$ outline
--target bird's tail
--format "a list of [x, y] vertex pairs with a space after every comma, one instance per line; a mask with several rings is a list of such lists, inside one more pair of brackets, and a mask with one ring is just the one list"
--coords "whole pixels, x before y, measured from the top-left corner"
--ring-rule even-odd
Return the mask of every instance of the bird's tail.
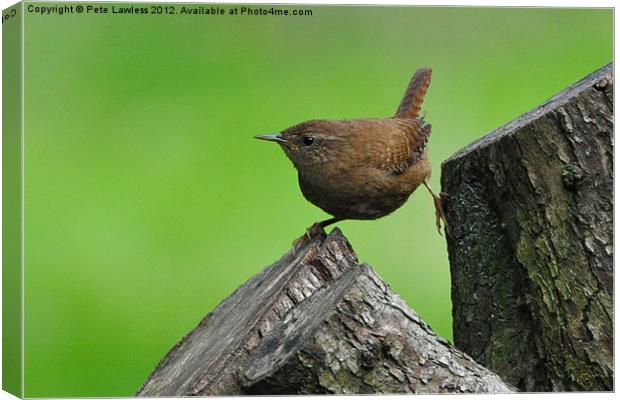
[[432, 69], [424, 67], [418, 69], [414, 74], [411, 79], [396, 113], [396, 117], [403, 118], [416, 118], [423, 102], [425, 94], [431, 82]]

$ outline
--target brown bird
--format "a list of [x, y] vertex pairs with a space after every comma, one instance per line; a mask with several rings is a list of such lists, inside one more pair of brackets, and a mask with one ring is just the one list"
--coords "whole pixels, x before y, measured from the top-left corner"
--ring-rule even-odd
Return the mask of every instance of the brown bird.
[[288, 128], [277, 134], [255, 136], [256, 138], [278, 143], [297, 169], [300, 188], [306, 199], [334, 217], [314, 224], [309, 230], [309, 236], [317, 229], [321, 230], [328, 225], [345, 219], [372, 220], [385, 216], [402, 206], [416, 188], [423, 183], [433, 198], [436, 210], [436, 227], [441, 234], [441, 219], [446, 226], [440, 197], [434, 193], [427, 182], [431, 173], [427, 145], [432, 126], [417, 116], [430, 83], [432, 70], [428, 68], [419, 68], [412, 77], [394, 117], [344, 120], [310, 120]]

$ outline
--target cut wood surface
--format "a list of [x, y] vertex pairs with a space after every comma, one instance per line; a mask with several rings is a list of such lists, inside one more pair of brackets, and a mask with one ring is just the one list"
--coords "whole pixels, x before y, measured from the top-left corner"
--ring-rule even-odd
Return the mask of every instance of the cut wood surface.
[[348, 242], [337, 228], [330, 235], [320, 234], [299, 244], [278, 261], [250, 279], [225, 300], [167, 354], [148, 378], [139, 392], [139, 396], [230, 395], [241, 394], [368, 393], [508, 392], [512, 390], [500, 378], [436, 335], [368, 265], [358, 263], [356, 256]]
[[448, 193], [444, 204], [451, 230], [448, 240], [452, 279], [454, 338], [456, 345], [521, 390], [533, 391], [596, 390], [613, 390], [613, 65], [610, 64], [593, 73], [537, 108], [493, 132], [452, 156], [442, 167], [442, 191]]

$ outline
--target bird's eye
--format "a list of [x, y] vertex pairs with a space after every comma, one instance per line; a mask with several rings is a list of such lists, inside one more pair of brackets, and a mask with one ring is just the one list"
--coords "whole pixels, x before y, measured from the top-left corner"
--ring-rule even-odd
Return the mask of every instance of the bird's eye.
[[310, 136], [304, 136], [302, 139], [303, 144], [306, 146], [311, 146], [314, 142], [314, 137]]

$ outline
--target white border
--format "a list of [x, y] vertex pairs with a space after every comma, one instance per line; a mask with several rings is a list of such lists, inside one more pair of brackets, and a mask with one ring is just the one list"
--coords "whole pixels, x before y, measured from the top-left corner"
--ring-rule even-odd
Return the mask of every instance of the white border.
[[[209, 3], [240, 4], [246, 3], [253, 4], [295, 4], [318, 5], [399, 5], [452, 6], [505, 7], [556, 7], [593, 8], [597, 7], [614, 8], [614, 2], [603, 0], [577, 1], [548, 0], [528, 1], [519, 1], [509, 0], [501, 2], [489, 0], [478, 0], [472, 1], [460, 0], [424, 2], [411, 0], [392, 1], [370, 0], [340, 0], [336, 1], [322, 0], [305, 1], [295, 0], [282, 1], [246, 0], [236, 2], [220, 0], [202, 1], [151, 1], [137, 0], [133, 3]], [[21, 290], [21, 322], [22, 326], [21, 349], [22, 372], [21, 377], [21, 390], [23, 395], [25, 378], [24, 369], [24, 326], [25, 316], [24, 312], [25, 290], [24, 259], [25, 255], [24, 228], [25, 215], [24, 210], [25, 178], [24, 174], [25, 162], [25, 87], [24, 82], [22, 78], [21, 91], [22, 96], [21, 147], [21, 270], [22, 285]], [[542, 397], [552, 400], [574, 397], [592, 399], [610, 399], [615, 397], [613, 393], [545, 393], [543, 394], [518, 394], [498, 395], [494, 394], [478, 395], [465, 395], [471, 399], [529, 399]], [[21, 60], [22, 76], [24, 76], [24, 50], [25, 30], [24, 11], [21, 16], [22, 30], [22, 43]], [[16, 1], [0, 0], [0, 9], [5, 9], [16, 3]], [[13, 399], [14, 397], [0, 390], [0, 400]], [[614, 344], [614, 365], [619, 356], [618, 343]], [[368, 396], [347, 396], [348, 399], [361, 399], [368, 398]], [[264, 396], [261, 398], [274, 399], [279, 399], [283, 397]], [[304, 396], [303, 399], [315, 399], [320, 396]], [[46, 1], [50, 3], [66, 3], [62, 1]], [[26, 1], [23, 3], [35, 3], [44, 1]], [[1, 173], [0, 175], [0, 204], [1, 202]], [[617, 43], [617, 37], [614, 29], [614, 42]], [[614, 284], [618, 280], [617, 272], [614, 277]], [[614, 184], [614, 199], [616, 196], [616, 188]], [[75, 3], [87, 3], [78, 1], [69, 1]], [[117, 3], [112, 1], [105, 1], [104, 3]], [[614, 173], [616, 173], [616, 163], [614, 163]], [[370, 396], [383, 398], [388, 396]], [[2, 148], [0, 140], [0, 155]], [[2, 367], [0, 362], [0, 377]], [[616, 259], [614, 253], [614, 266]], [[614, 221], [616, 217], [614, 209]], [[2, 220], [0, 213], [0, 225]], [[0, 258], [2, 253], [0, 248]]]

